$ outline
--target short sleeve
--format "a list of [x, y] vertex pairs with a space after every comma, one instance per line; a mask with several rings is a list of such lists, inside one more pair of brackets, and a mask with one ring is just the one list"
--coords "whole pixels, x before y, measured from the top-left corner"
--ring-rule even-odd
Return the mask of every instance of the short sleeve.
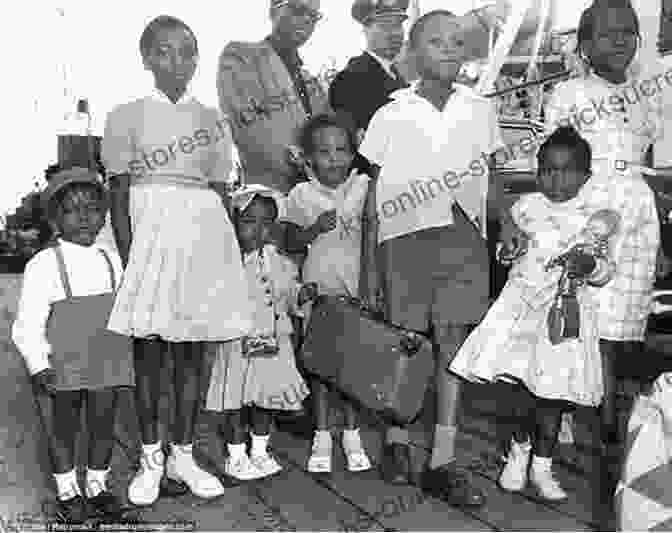
[[213, 182], [219, 182], [230, 183], [235, 180], [235, 164], [238, 157], [237, 149], [233, 140], [230, 124], [227, 116], [213, 109], [216, 116], [216, 124], [214, 136], [218, 141], [212, 144], [212, 165], [209, 180]]
[[292, 223], [302, 228], [306, 228], [311, 225], [312, 222], [308, 215], [305, 199], [305, 192], [303, 187], [299, 184], [292, 189], [287, 196], [285, 204], [285, 211], [283, 215], [283, 221]]
[[359, 153], [372, 163], [382, 167], [389, 145], [391, 125], [383, 108], [374, 114], [364, 136], [362, 143], [359, 148]]
[[510, 210], [513, 221], [519, 228], [524, 229], [529, 225], [531, 215], [530, 210], [535, 198], [535, 194], [527, 194], [519, 197], [513, 205]]
[[106, 120], [104, 134], [101, 147], [101, 157], [107, 171], [110, 175], [129, 173], [131, 170], [131, 164], [134, 158], [134, 151], [133, 142], [131, 136], [131, 125], [128, 119], [129, 115], [127, 112], [129, 106], [125, 105], [113, 109], [108, 115]]

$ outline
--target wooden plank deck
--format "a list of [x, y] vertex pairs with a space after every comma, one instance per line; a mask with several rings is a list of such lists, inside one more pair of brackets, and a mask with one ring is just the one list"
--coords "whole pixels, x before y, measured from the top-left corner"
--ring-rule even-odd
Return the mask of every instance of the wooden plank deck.
[[[198, 530], [333, 531], [404, 531], [408, 530], [463, 531], [596, 531], [592, 477], [596, 462], [591, 413], [579, 413], [577, 433], [578, 446], [559, 448], [558, 477], [571, 494], [568, 502], [560, 504], [538, 502], [531, 493], [507, 494], [496, 487], [503, 425], [509, 416], [506, 399], [498, 395], [497, 387], [467, 386], [464, 393], [460, 436], [458, 442], [460, 457], [472, 469], [475, 483], [487, 493], [488, 504], [479, 510], [461, 510], [422, 494], [417, 488], [385, 485], [376, 471], [359, 474], [345, 473], [343, 456], [337, 448], [333, 474], [328, 477], [311, 475], [304, 471], [311, 443], [307, 439], [280, 431], [272, 437], [272, 447], [286, 470], [272, 479], [228, 486], [225, 495], [213, 501], [203, 501], [191, 496], [161, 499], [151, 507], [137, 512], [138, 520], [155, 522], [193, 522]], [[8, 323], [13, 312], [0, 302], [0, 342], [0, 459], [0, 519], [0, 531], [15, 519], [32, 519], [42, 524], [53, 508], [53, 486], [48, 471], [42, 430], [23, 363], [8, 339]], [[119, 442], [114, 450], [112, 489], [123, 498], [138, 455], [137, 428], [132, 411], [132, 397], [128, 394], [122, 399], [116, 430]], [[208, 470], [215, 472], [223, 470], [225, 448], [216, 417], [204, 413], [199, 423], [198, 458]], [[432, 413], [429, 407], [424, 416], [412, 429], [413, 469], [418, 473], [427, 459]], [[362, 432], [365, 444], [377, 464], [381, 443], [381, 430], [368, 424]], [[164, 407], [171, 402], [166, 394]]]

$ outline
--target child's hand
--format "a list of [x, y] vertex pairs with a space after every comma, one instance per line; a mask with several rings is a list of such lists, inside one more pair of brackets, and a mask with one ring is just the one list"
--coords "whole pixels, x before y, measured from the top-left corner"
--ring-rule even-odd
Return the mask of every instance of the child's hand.
[[317, 298], [318, 294], [318, 287], [316, 283], [311, 282], [303, 285], [299, 291], [297, 299], [298, 299], [298, 305], [300, 306], [304, 304]]
[[570, 276], [579, 277], [585, 277], [591, 274], [595, 269], [597, 265], [595, 258], [591, 255], [579, 249], [572, 250], [568, 256], [566, 266], [567, 271]]
[[334, 208], [333, 210], [327, 211], [319, 215], [314, 225], [318, 233], [325, 233], [331, 231], [335, 229], [337, 224], [337, 216], [336, 211]]
[[32, 376], [33, 381], [36, 386], [48, 394], [52, 395], [56, 393], [55, 382], [56, 378], [53, 369], [49, 368], [43, 370]]

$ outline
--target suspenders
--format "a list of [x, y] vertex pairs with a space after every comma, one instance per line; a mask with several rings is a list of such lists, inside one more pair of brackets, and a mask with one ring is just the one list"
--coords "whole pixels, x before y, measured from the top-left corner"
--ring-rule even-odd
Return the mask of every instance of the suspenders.
[[[59, 269], [59, 272], [65, 293], [67, 299], [72, 298], [72, 292], [66, 268], [62, 250], [60, 246], [55, 246], [54, 249], [56, 256]], [[111, 291], [112, 293], [116, 292], [116, 280], [113, 266], [109, 257], [103, 249], [98, 249], [103, 256], [107, 264], [111, 282]]]

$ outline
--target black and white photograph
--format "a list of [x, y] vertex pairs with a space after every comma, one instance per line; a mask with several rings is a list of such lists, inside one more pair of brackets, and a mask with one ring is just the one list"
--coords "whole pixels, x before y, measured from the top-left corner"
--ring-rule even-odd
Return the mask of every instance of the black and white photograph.
[[299, 0], [88, 2], [81, 0], [46, 0], [12, 5], [1, 38], [8, 66], [0, 100], [4, 116], [5, 177], [0, 188], [0, 533], [32, 531], [672, 531], [672, 0]]

